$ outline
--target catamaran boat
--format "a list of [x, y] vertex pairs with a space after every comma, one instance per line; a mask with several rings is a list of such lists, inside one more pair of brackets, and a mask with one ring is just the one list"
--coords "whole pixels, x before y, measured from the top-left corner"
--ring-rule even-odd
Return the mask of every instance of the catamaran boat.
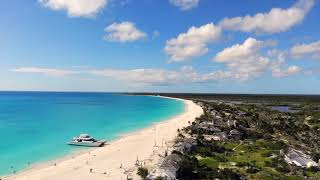
[[106, 141], [105, 140], [101, 140], [99, 141], [95, 139], [88, 134], [81, 134], [77, 137], [75, 137], [67, 144], [72, 145], [82, 146], [95, 147], [99, 147], [104, 145]]

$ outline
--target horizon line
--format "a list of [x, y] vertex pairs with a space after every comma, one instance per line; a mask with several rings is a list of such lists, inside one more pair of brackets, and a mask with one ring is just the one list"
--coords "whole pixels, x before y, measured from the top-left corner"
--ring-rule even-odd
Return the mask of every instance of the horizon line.
[[27, 92], [33, 93], [31, 92], [46, 93], [105, 93], [124, 94], [170, 94], [186, 94], [193, 95], [191, 94], [208, 95], [272, 95], [279, 96], [283, 95], [296, 96], [320, 96], [320, 94], [310, 94], [290, 93], [286, 94], [282, 93], [224, 93], [204, 92], [134, 92], [114, 91], [70, 91], [50, 90], [0, 90], [0, 93], [9, 92], [24, 92], [29, 93]]

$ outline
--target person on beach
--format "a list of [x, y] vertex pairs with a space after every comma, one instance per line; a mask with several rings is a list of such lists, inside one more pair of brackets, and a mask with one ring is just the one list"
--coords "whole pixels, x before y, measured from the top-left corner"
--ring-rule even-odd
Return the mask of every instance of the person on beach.
[[93, 170], [91, 169], [93, 168], [90, 168], [90, 172], [91, 174]]

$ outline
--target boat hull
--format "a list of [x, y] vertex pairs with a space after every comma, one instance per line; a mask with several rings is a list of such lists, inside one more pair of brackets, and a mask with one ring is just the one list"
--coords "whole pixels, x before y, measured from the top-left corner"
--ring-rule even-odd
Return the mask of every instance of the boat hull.
[[70, 145], [80, 146], [93, 147], [100, 147], [104, 145], [105, 143], [105, 141], [101, 141], [97, 142], [71, 142], [67, 143]]

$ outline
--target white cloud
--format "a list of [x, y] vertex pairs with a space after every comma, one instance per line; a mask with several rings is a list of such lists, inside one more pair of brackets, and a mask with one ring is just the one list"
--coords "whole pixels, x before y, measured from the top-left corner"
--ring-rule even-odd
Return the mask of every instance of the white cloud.
[[195, 71], [192, 67], [185, 66], [178, 70], [171, 70], [151, 68], [139, 69], [106, 69], [94, 70], [90, 69], [72, 70], [59, 69], [49, 68], [27, 67], [23, 67], [9, 70], [13, 72], [24, 73], [33, 73], [57, 77], [62, 77], [74, 75], [73, 77], [79, 80], [92, 80], [92, 77], [88, 78], [87, 76], [94, 75], [100, 77], [106, 77], [114, 79], [123, 81], [134, 85], [153, 86], [161, 86], [174, 84], [189, 83], [199, 83], [203, 82], [216, 81], [222, 76], [218, 73], [200, 74]]
[[260, 41], [253, 38], [247, 38], [243, 44], [237, 44], [230, 47], [226, 48], [222, 51], [216, 54], [213, 60], [216, 62], [223, 63], [227, 66], [227, 71], [230, 75], [230, 77], [243, 81], [249, 80], [249, 79], [257, 77], [267, 70], [272, 64], [271, 59], [268, 57], [260, 54], [260, 50], [264, 47], [270, 45], [268, 42]]
[[176, 71], [172, 71], [160, 69], [154, 69], [150, 68], [144, 69], [131, 69], [127, 70], [123, 69], [108, 69], [90, 71], [92, 72], [90, 73], [100, 76], [108, 77], [130, 82], [137, 83], [145, 85], [165, 85], [178, 83], [187, 82], [193, 79], [197, 78], [197, 74], [192, 68], [186, 67], [184, 67], [180, 70]]
[[78, 67], [73, 67], [77, 70], [71, 70], [47, 68], [25, 67], [10, 70], [14, 72], [25, 73], [38, 73], [50, 76], [61, 76], [80, 75], [80, 78], [85, 78], [89, 75], [93, 79], [92, 75], [99, 77], [104, 77], [125, 82], [129, 85], [148, 86], [165, 86], [177, 84], [208, 83], [214, 83], [227, 80], [243, 82], [258, 77], [270, 69], [274, 77], [284, 77], [297, 74], [303, 70], [297, 66], [291, 66], [285, 70], [281, 68], [285, 63], [285, 59], [286, 53], [278, 50], [271, 50], [266, 53], [268, 55], [262, 55], [261, 51], [264, 47], [272, 45], [267, 41], [260, 41], [253, 38], [249, 38], [241, 44], [237, 44], [227, 48], [216, 54], [213, 60], [218, 63], [224, 63], [227, 68], [209, 72], [199, 72], [188, 66], [185, 66], [177, 70], [173, 70], [153, 68], [121, 69], [93, 69]]
[[178, 70], [152, 69], [154, 68], [138, 69], [109, 69], [95, 70], [88, 72], [90, 73], [99, 76], [117, 79], [130, 83], [142, 85], [160, 86], [164, 86], [174, 84], [184, 84], [199, 83], [203, 83], [216, 82], [221, 80], [230, 79], [232, 75], [228, 72], [219, 71], [208, 73], [199, 73], [192, 68], [193, 67], [185, 66]]
[[253, 16], [238, 17], [232, 18], [226, 18], [221, 21], [217, 26], [211, 23], [198, 27], [192, 27], [185, 33], [181, 33], [175, 38], [171, 39], [166, 42], [165, 51], [170, 57], [169, 62], [182, 62], [205, 54], [209, 51], [208, 44], [217, 41], [221, 35], [221, 31], [225, 29], [248, 32], [263, 33], [277, 33], [285, 31], [298, 24], [302, 22], [305, 17], [312, 7], [314, 6], [315, 2], [314, 0], [299, 0], [294, 5], [287, 9], [275, 8], [266, 13], [259, 13]]
[[273, 77], [285, 77], [293, 75], [300, 73], [302, 69], [295, 65], [291, 66], [286, 69], [283, 69], [282, 66], [284, 66], [286, 57], [287, 57], [287, 52], [274, 49], [268, 51], [265, 55], [261, 52], [263, 48], [275, 45], [273, 41], [260, 41], [253, 38], [249, 38], [241, 44], [237, 44], [225, 49], [221, 52], [217, 53], [213, 60], [216, 62], [223, 63], [227, 66], [227, 70], [222, 71], [227, 78], [236, 80], [245, 81], [261, 76], [264, 72], [271, 71]]
[[94, 16], [106, 6], [108, 2], [108, 0], [39, 0], [40, 3], [44, 6], [51, 9], [56, 10], [66, 10], [69, 16], [72, 17], [92, 17]]
[[136, 28], [134, 23], [130, 22], [122, 22], [120, 23], [114, 23], [105, 28], [105, 30], [107, 33], [104, 37], [105, 40], [111, 41], [126, 42], [130, 42], [139, 40], [144, 38], [148, 35]]
[[193, 8], [197, 7], [200, 0], [170, 0], [170, 3], [178, 7], [182, 10], [189, 10]]
[[78, 73], [79, 72], [68, 70], [57, 69], [47, 68], [29, 67], [24, 67], [20, 68], [9, 70], [13, 72], [26, 73], [37, 73], [44, 74], [50, 76], [56, 76], [60, 77], [63, 76], [70, 75]]
[[274, 77], [285, 77], [297, 74], [301, 72], [302, 70], [303, 69], [298, 66], [294, 65], [292, 66], [291, 66], [286, 69], [281, 69], [279, 68], [273, 69], [272, 74]]
[[222, 20], [219, 25], [224, 29], [226, 29], [246, 32], [265, 33], [277, 33], [285, 31], [302, 22], [305, 17], [312, 7], [314, 6], [315, 2], [314, 0], [300, 0], [291, 7], [287, 9], [275, 8], [271, 9], [268, 13], [259, 13], [253, 16], [248, 15], [243, 17], [227, 18]]
[[222, 51], [217, 54], [215, 58], [216, 61], [219, 62], [228, 62], [233, 61], [239, 59], [247, 59], [251, 57], [252, 55], [257, 54], [258, 51], [263, 47], [264, 43], [263, 41], [259, 41], [253, 38], [249, 38], [245, 40], [243, 44], [238, 44], [231, 46], [233, 47], [226, 48]]
[[221, 34], [221, 29], [212, 23], [205, 25], [198, 27], [192, 27], [185, 33], [180, 34], [177, 38], [175, 38], [171, 39], [166, 42], [165, 51], [170, 57], [170, 62], [181, 62], [190, 59], [194, 57], [203, 55], [207, 53], [208, 49], [207, 45], [218, 40]]
[[307, 55], [312, 55], [310, 56], [314, 59], [320, 59], [320, 41], [318, 41], [308, 44], [300, 44], [296, 45], [291, 48], [290, 53], [292, 56], [298, 58]]

